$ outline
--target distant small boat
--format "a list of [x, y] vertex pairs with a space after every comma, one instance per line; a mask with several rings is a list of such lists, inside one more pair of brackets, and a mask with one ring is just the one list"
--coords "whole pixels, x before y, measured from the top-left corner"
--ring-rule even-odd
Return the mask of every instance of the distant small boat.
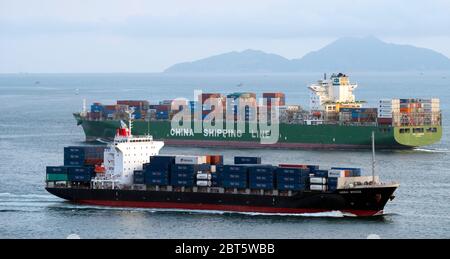
[[40, 84], [40, 81], [35, 81], [35, 85]]
[[78, 95], [79, 95], [79, 89], [77, 89], [79, 88], [75, 89], [75, 94]]
[[243, 83], [240, 83], [235, 86], [239, 87], [242, 87], [243, 85]]

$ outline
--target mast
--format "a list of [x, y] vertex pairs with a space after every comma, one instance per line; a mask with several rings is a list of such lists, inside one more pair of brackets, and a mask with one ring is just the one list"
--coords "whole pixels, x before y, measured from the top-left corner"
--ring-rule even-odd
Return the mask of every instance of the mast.
[[374, 185], [375, 181], [375, 166], [376, 162], [375, 157], [375, 133], [376, 132], [372, 131], [372, 138], [371, 136], [372, 142], [372, 182]]
[[85, 114], [86, 114], [87, 110], [86, 100], [84, 97], [82, 107], [82, 113]]
[[134, 109], [130, 109], [125, 112], [129, 115], [128, 122], [129, 134], [132, 135], [132, 114], [134, 113]]

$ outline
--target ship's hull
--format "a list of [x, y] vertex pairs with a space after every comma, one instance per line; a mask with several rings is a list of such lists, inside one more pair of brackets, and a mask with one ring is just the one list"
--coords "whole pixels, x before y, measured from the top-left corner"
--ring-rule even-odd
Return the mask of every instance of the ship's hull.
[[160, 209], [199, 210], [234, 212], [264, 213], [273, 214], [297, 214], [339, 211], [345, 215], [358, 216], [371, 216], [382, 215], [385, 204], [392, 198], [397, 186], [381, 186], [347, 190], [340, 190], [333, 192], [319, 192], [307, 191], [295, 193], [291, 196], [280, 196], [244, 194], [194, 192], [158, 191], [125, 190], [60, 188], [46, 188], [48, 192], [63, 199], [82, 204], [121, 207], [150, 208]]
[[[247, 131], [240, 134], [222, 134], [217, 132], [203, 131], [198, 133], [191, 131], [177, 131], [172, 129], [170, 121], [154, 121], [134, 120], [133, 125], [133, 134], [138, 135], [151, 134], [155, 140], [162, 140], [167, 145], [206, 147], [264, 148], [335, 149], [366, 149], [371, 147], [371, 133], [375, 131], [376, 147], [382, 149], [405, 149], [429, 145], [439, 141], [442, 136], [442, 128], [438, 126], [432, 126], [435, 130], [429, 131], [430, 126], [412, 127], [366, 126], [322, 125], [279, 124], [279, 140], [272, 144], [261, 143], [260, 133]], [[95, 141], [99, 139], [112, 139], [120, 124], [119, 120], [88, 120], [75, 113], [75, 117], [84, 130], [87, 141]], [[401, 128], [410, 128], [408, 133], [400, 133]], [[424, 128], [418, 133], [414, 133], [414, 128]]]

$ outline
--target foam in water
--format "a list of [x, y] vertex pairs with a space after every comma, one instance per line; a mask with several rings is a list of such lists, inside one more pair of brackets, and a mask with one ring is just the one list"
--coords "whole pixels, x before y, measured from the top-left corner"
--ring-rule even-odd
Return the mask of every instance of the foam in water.
[[446, 149], [435, 149], [419, 148], [415, 148], [412, 150], [417, 151], [423, 152], [438, 153], [450, 153], [450, 150]]

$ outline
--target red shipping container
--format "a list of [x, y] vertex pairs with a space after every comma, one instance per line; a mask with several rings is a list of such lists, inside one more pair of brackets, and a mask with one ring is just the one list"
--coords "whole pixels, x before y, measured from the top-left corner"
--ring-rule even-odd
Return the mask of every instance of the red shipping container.
[[379, 118], [377, 119], [378, 123], [378, 124], [385, 125], [391, 125], [393, 121], [393, 119], [391, 118]]
[[288, 168], [295, 168], [306, 169], [308, 168], [307, 165], [297, 164], [279, 164], [279, 167]]
[[263, 98], [284, 98], [285, 96], [285, 94], [281, 92], [277, 92], [275, 93], [263, 93]]

